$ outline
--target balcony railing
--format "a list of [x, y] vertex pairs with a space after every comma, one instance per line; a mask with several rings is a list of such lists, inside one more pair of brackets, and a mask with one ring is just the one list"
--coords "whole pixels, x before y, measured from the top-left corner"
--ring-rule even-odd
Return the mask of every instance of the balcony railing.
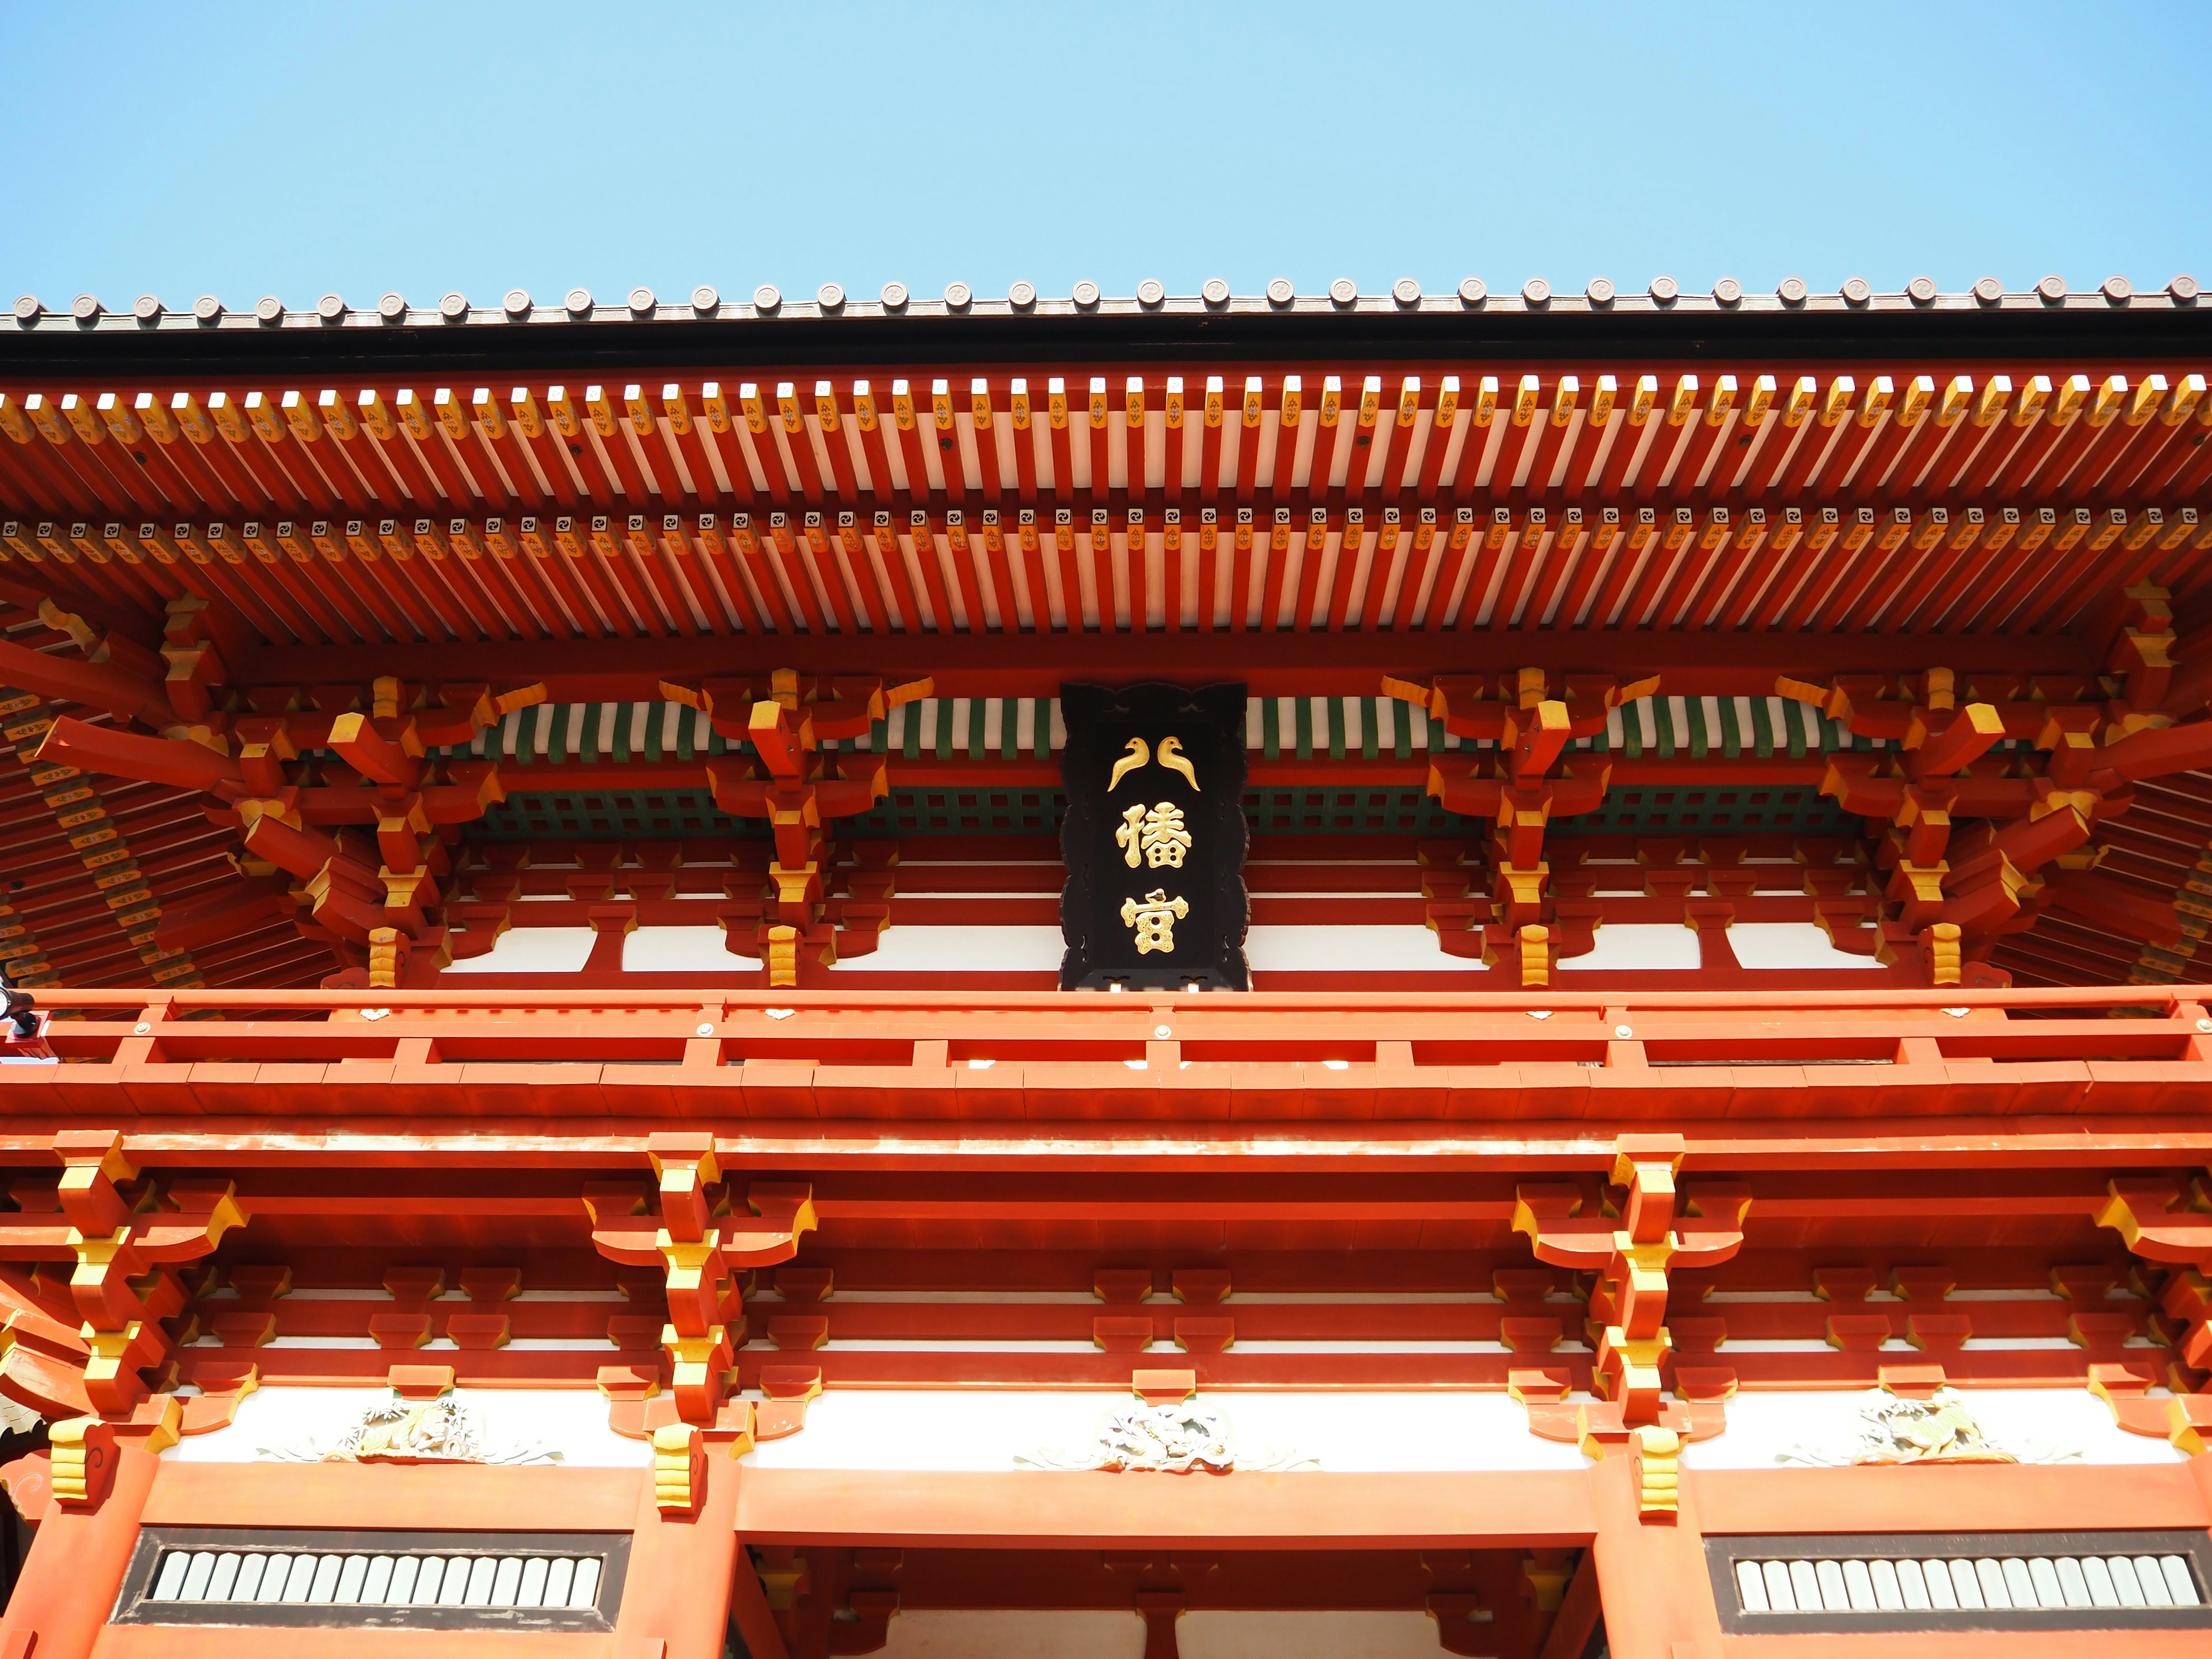
[[0, 1107], [17, 1118], [59, 1115], [830, 1119], [1191, 1121], [1663, 1119], [2098, 1115], [2180, 1112], [2212, 1097], [2211, 987], [2016, 990], [1412, 994], [699, 993], [40, 991], [53, 1063], [0, 1066]]

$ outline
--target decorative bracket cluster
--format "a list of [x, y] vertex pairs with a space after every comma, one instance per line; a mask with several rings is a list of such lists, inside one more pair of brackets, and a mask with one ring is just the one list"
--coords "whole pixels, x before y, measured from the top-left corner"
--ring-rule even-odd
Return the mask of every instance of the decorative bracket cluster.
[[877, 678], [804, 679], [796, 671], [778, 670], [765, 681], [711, 678], [692, 687], [662, 682], [664, 697], [703, 711], [725, 740], [750, 745], [753, 762], [725, 756], [707, 762], [707, 775], [719, 808], [734, 816], [767, 819], [775, 851], [769, 872], [773, 889], [759, 945], [773, 986], [796, 986], [802, 948], [823, 966], [871, 951], [888, 921], [894, 857], [862, 859], [849, 878], [851, 895], [830, 918], [826, 902], [837, 849], [825, 833], [831, 820], [869, 811], [889, 791], [887, 763], [881, 754], [829, 755], [821, 744], [866, 736], [890, 708], [932, 696], [934, 684], [927, 678], [890, 685]]
[[1681, 1439], [1717, 1433], [1723, 1425], [1717, 1400], [1662, 1400], [1674, 1343], [1666, 1322], [1672, 1271], [1713, 1267], [1730, 1260], [1741, 1248], [1751, 1194], [1743, 1182], [1703, 1176], [1692, 1190], [1678, 1191], [1677, 1179], [1686, 1146], [1679, 1134], [1630, 1134], [1618, 1138], [1611, 1184], [1626, 1191], [1617, 1212], [1583, 1217], [1582, 1189], [1568, 1182], [1524, 1183], [1517, 1188], [1512, 1226], [1528, 1237], [1538, 1261], [1597, 1275], [1588, 1313], [1596, 1346], [1595, 1383], [1605, 1401], [1574, 1409], [1570, 1431], [1564, 1389], [1552, 1374], [1539, 1373], [1556, 1392], [1553, 1402], [1530, 1404], [1532, 1429], [1550, 1437], [1580, 1439], [1585, 1450], [1600, 1458], [1616, 1449], [1633, 1449], [1644, 1459], [1645, 1511], [1673, 1511], [1671, 1462]]
[[[1488, 919], [1480, 933], [1480, 953], [1486, 963], [1514, 962], [1524, 986], [1547, 985], [1559, 957], [1591, 948], [1589, 921], [1563, 927], [1543, 854], [1544, 834], [1551, 819], [1595, 811], [1603, 802], [1612, 764], [1602, 757], [1567, 755], [1568, 744], [1602, 732], [1610, 709], [1656, 691], [1657, 678], [1627, 684], [1607, 676], [1567, 675], [1555, 690], [1545, 669], [1526, 668], [1502, 684], [1486, 676], [1439, 676], [1428, 683], [1384, 676], [1384, 694], [1428, 710], [1450, 736], [1495, 744], [1493, 752], [1456, 776], [1441, 755], [1431, 755], [1427, 793], [1452, 812], [1491, 819], [1494, 829]], [[1475, 911], [1469, 907], [1461, 917], [1431, 905], [1430, 921], [1448, 954], [1476, 954], [1445, 931], [1447, 919], [1472, 933]], [[1465, 897], [1472, 886], [1441, 872], [1424, 880], [1424, 896], [1434, 901]]]
[[2106, 1397], [2123, 1426], [2142, 1432], [2164, 1433], [2191, 1455], [2212, 1449], [2212, 1176], [2200, 1172], [2185, 1182], [2174, 1177], [2114, 1178], [2107, 1182], [2108, 1199], [2094, 1217], [2095, 1224], [2113, 1230], [2133, 1256], [2165, 1270], [2156, 1302], [2173, 1355], [2168, 1378], [2172, 1396], [2162, 1401], [2145, 1397], [2148, 1382], [2119, 1366], [2092, 1367], [2091, 1387]]
[[155, 942], [179, 951], [221, 939], [287, 897], [301, 910], [301, 932], [324, 941], [370, 988], [408, 983], [410, 957], [442, 961], [445, 934], [437, 914], [453, 838], [503, 795], [495, 762], [438, 758], [430, 751], [465, 743], [510, 712], [544, 700], [542, 684], [495, 695], [483, 683], [416, 686], [386, 675], [368, 686], [275, 687], [223, 694], [227, 673], [206, 602], [187, 597], [171, 601], [163, 656], [169, 670], [161, 682], [136, 677], [145, 651], [64, 614], [55, 617], [94, 661], [79, 665], [12, 647], [0, 656], [0, 670], [33, 690], [106, 708], [117, 723], [105, 727], [71, 717], [57, 720], [37, 753], [39, 762], [202, 792], [210, 820], [240, 832], [242, 885], [163, 916]]
[[791, 1260], [803, 1234], [817, 1226], [810, 1186], [804, 1183], [755, 1182], [745, 1188], [740, 1211], [736, 1189], [722, 1175], [709, 1134], [654, 1133], [647, 1145], [658, 1183], [657, 1208], [636, 1185], [600, 1182], [586, 1188], [584, 1199], [599, 1254], [624, 1265], [662, 1267], [669, 1315], [660, 1340], [678, 1419], [691, 1425], [715, 1425], [725, 1406], [735, 1348], [744, 1341], [742, 1272]]
[[1933, 984], [2001, 983], [1998, 973], [1982, 965], [2003, 935], [2026, 928], [2045, 906], [2066, 903], [2126, 927], [2127, 912], [2092, 872], [2105, 850], [2090, 843], [2097, 823], [2130, 810], [2135, 782], [2212, 764], [2212, 720], [2176, 721], [2204, 702], [2198, 676], [2181, 684], [2166, 653], [2174, 637], [2163, 589], [2130, 588], [2102, 675], [2007, 677], [1964, 686], [1948, 668], [1899, 678], [1847, 675], [1824, 687], [1781, 678], [1778, 694], [1818, 706], [1857, 736], [1886, 739], [1896, 746], [1880, 753], [1832, 756], [1821, 792], [1881, 829], [1874, 856], [1888, 878], [1878, 956], [1888, 962], [1917, 951]]
[[189, 1299], [176, 1267], [210, 1255], [226, 1231], [246, 1220], [229, 1181], [193, 1176], [161, 1182], [143, 1177], [125, 1154], [119, 1133], [81, 1129], [57, 1133], [52, 1145], [64, 1170], [52, 1188], [18, 1183], [10, 1189], [21, 1208], [0, 1221], [0, 1260], [69, 1265], [65, 1292], [43, 1273], [0, 1268], [0, 1392], [53, 1420], [55, 1490], [64, 1501], [97, 1501], [99, 1463], [121, 1436], [173, 1439], [180, 1416], [177, 1401], [163, 1392], [174, 1382], [177, 1339], [162, 1322], [182, 1310]]

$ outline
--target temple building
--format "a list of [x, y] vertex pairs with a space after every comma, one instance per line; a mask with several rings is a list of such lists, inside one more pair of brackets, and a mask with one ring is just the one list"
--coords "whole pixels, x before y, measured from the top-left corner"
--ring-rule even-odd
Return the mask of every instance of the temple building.
[[1687, 292], [1457, 289], [1041, 295], [654, 295], [252, 307], [17, 304], [0, 334], [0, 1068], [1, 1659], [2180, 1659], [2212, 1642], [2212, 317], [2189, 277], [2147, 291], [2103, 286]]

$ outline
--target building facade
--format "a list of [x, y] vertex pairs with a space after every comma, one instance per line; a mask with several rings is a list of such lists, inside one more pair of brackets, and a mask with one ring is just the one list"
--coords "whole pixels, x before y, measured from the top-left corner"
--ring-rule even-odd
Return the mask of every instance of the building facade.
[[1233, 295], [842, 295], [501, 304], [17, 307], [0, 341], [0, 963], [15, 988], [0, 1062], [4, 1659], [398, 1653], [673, 1659], [968, 1656], [1773, 1659], [1863, 1654], [2183, 1656], [2212, 1648], [2212, 1024], [2194, 957], [2212, 919], [2212, 334], [2191, 280], [2141, 294], [2117, 277], [2096, 291], [1615, 289]]

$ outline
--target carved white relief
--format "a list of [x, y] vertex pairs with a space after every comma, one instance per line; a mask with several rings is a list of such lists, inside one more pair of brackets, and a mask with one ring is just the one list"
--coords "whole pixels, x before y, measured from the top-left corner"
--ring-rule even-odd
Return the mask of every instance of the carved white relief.
[[1273, 1447], [1239, 1449], [1224, 1414], [1212, 1408], [1188, 1403], [1131, 1406], [1115, 1410], [1099, 1422], [1091, 1443], [1080, 1448], [1042, 1449], [1015, 1457], [1017, 1467], [1051, 1470], [1225, 1474], [1236, 1468], [1255, 1472], [1319, 1468], [1317, 1458]]
[[1992, 1441], [1984, 1432], [1959, 1391], [1944, 1387], [1925, 1401], [1899, 1398], [1876, 1388], [1865, 1395], [1853, 1433], [1810, 1443], [1798, 1443], [1775, 1455], [1777, 1462], [1826, 1467], [1960, 1463], [2044, 1463], [2081, 1461], [2081, 1452], [2027, 1438], [2005, 1445]]
[[561, 1454], [537, 1442], [492, 1442], [485, 1433], [478, 1413], [448, 1394], [430, 1401], [410, 1400], [396, 1394], [368, 1408], [357, 1421], [331, 1439], [307, 1436], [276, 1446], [256, 1448], [261, 1459], [299, 1462], [320, 1462], [520, 1464], [562, 1462]]

